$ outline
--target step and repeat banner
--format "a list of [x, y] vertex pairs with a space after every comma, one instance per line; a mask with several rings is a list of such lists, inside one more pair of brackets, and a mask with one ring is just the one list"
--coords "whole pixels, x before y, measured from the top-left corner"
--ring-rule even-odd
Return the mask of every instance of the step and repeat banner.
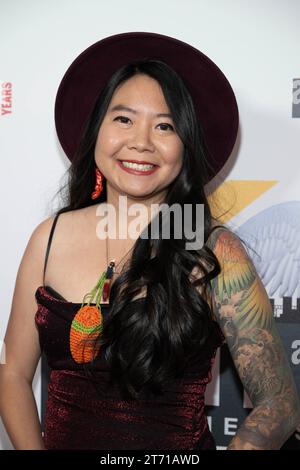
[[[1, 304], [0, 337], [3, 341], [10, 310], [17, 270], [29, 238], [35, 227], [52, 213], [59, 203], [56, 192], [63, 183], [69, 162], [57, 140], [54, 124], [54, 105], [57, 88], [66, 69], [78, 54], [90, 45], [108, 35], [131, 31], [150, 31], [172, 36], [191, 44], [210, 57], [224, 72], [235, 91], [240, 113], [240, 126], [237, 142], [223, 171], [206, 187], [213, 212], [248, 244], [248, 251], [267, 290], [281, 337], [300, 393], [300, 172], [299, 149], [300, 125], [300, 62], [297, 48], [300, 38], [300, 3], [296, 0], [254, 0], [249, 3], [237, 0], [219, 1], [215, 0], [158, 1], [144, 2], [142, 8], [139, 0], [118, 1], [24, 0], [0, 1], [1, 20], [0, 41], [0, 151], [2, 168], [1, 195]], [[225, 344], [217, 353], [212, 380], [207, 389], [206, 398], [209, 423], [219, 450], [225, 449], [252, 406], [235, 371], [228, 348]], [[49, 371], [43, 356], [35, 374], [33, 386], [42, 426], [46, 402]], [[11, 449], [12, 445], [1, 422], [0, 425], [0, 449]], [[300, 435], [295, 433], [283, 447], [300, 449]], [[1, 363], [5, 362], [5, 351], [2, 347]]]

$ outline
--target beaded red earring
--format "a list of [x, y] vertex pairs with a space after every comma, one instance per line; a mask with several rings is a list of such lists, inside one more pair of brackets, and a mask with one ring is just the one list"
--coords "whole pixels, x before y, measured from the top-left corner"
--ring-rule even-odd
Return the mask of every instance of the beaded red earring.
[[104, 178], [97, 166], [95, 169], [96, 180], [95, 187], [95, 188], [91, 196], [92, 199], [95, 199], [99, 197], [103, 189], [103, 178]]

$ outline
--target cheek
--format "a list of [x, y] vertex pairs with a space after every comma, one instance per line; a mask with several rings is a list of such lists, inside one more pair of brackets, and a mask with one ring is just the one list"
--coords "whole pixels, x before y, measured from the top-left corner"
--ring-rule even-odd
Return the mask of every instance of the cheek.
[[173, 144], [165, 148], [165, 155], [166, 163], [172, 165], [172, 166], [181, 167], [183, 159], [183, 150], [184, 150], [183, 146], [181, 142], [174, 142]]
[[107, 127], [103, 126], [100, 130], [98, 134], [96, 145], [96, 152], [106, 153], [111, 151], [115, 149], [121, 144], [120, 133], [119, 133], [112, 129]]

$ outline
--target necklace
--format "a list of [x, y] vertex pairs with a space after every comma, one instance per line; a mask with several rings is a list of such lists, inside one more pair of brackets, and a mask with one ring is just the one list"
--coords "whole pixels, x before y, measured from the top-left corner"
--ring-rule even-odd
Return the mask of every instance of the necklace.
[[[103, 316], [100, 303], [103, 296], [103, 301], [109, 300], [110, 288], [113, 275], [116, 271], [115, 270], [128, 253], [133, 249], [131, 247], [121, 259], [117, 265], [115, 265], [115, 259], [112, 259], [107, 266], [106, 271], [103, 271], [93, 289], [84, 296], [81, 306], [75, 315], [71, 325], [69, 339], [71, 355], [75, 362], [79, 364], [90, 362], [95, 359], [99, 352], [100, 347], [99, 342], [97, 344], [97, 339], [101, 333], [103, 326]], [[106, 256], [108, 264], [108, 242], [106, 237]], [[95, 298], [95, 306], [91, 304]]]
[[116, 271], [116, 269], [120, 264], [122, 261], [126, 256], [133, 248], [130, 248], [121, 259], [117, 265], [115, 263], [115, 259], [112, 259], [108, 264], [108, 237], [106, 237], [106, 250], [107, 268], [105, 281], [103, 287], [103, 301], [105, 301], [109, 300], [109, 296], [112, 278], [115, 273], [118, 274], [120, 273]]

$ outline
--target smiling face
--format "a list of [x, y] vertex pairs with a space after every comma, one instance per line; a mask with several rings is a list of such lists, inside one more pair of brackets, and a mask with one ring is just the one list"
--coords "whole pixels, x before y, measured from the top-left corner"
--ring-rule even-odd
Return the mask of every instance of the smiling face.
[[[107, 195], [112, 192], [138, 199], [145, 199], [155, 197], [162, 200], [167, 188], [180, 172], [182, 166], [184, 146], [177, 133], [161, 88], [157, 81], [145, 74], [138, 74], [125, 81], [115, 90], [105, 116], [100, 127], [95, 148], [95, 163], [107, 180]], [[153, 167], [136, 167], [131, 162], [141, 162], [154, 165]], [[124, 166], [120, 161], [126, 161]]]

